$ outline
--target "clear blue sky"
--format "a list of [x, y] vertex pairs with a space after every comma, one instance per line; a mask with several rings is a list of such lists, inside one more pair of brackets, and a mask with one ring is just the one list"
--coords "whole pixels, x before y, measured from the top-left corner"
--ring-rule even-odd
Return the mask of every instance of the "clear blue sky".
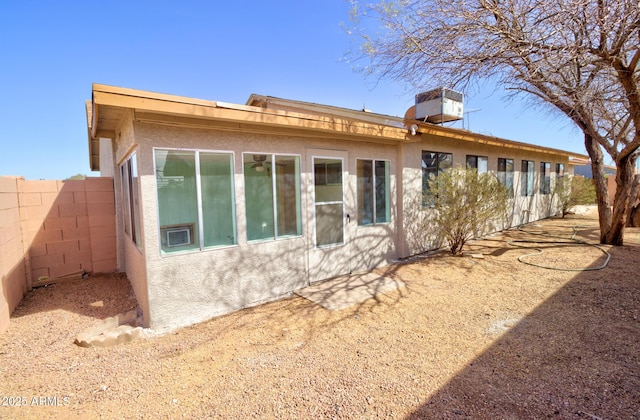
[[[401, 116], [414, 102], [415, 91], [401, 83], [374, 80], [356, 72], [343, 57], [358, 44], [341, 26], [348, 23], [348, 2], [342, 0], [202, 1], [53, 1], [3, 0], [0, 4], [0, 78], [2, 85], [0, 96], [0, 175], [21, 175], [28, 179], [63, 179], [76, 174], [99, 175], [90, 171], [84, 102], [91, 96], [91, 84], [95, 82], [137, 89], [243, 104], [254, 93], [357, 109], [365, 107], [377, 113]], [[468, 114], [465, 127], [477, 132], [585, 154], [580, 132], [564, 119], [531, 109], [523, 102], [507, 103], [499, 92], [493, 94], [488, 88], [476, 96], [465, 98], [465, 110], [479, 110]]]

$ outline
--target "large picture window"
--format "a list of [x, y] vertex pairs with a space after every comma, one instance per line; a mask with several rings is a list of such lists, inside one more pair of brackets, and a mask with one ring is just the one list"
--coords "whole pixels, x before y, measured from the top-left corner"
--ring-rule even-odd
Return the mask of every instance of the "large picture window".
[[521, 188], [521, 196], [532, 196], [534, 193], [534, 162], [527, 160], [522, 160], [521, 167], [521, 174], [520, 178]]
[[540, 184], [539, 188], [541, 194], [550, 194], [551, 190], [551, 164], [548, 162], [540, 162]]
[[437, 177], [439, 172], [452, 168], [453, 164], [452, 153], [433, 152], [427, 151], [422, 151], [422, 199], [423, 207], [429, 207], [433, 205], [433, 198], [430, 192], [429, 185], [429, 181], [430, 177]]
[[244, 153], [243, 156], [245, 193], [247, 240], [256, 240], [275, 239], [301, 235], [300, 173], [300, 156]]
[[389, 185], [390, 171], [390, 165], [388, 161], [376, 160], [362, 160], [358, 159], [356, 162], [357, 166], [357, 175], [358, 225], [369, 225], [381, 223], [388, 223], [390, 220], [390, 189]]
[[232, 153], [156, 149], [154, 153], [157, 188], [161, 251], [168, 252], [203, 249], [209, 247], [231, 245], [236, 243], [235, 212], [233, 181], [233, 157]]
[[134, 152], [124, 161], [120, 168], [121, 182], [122, 188], [124, 227], [125, 232], [136, 245], [141, 250], [140, 206], [139, 208], [139, 181], [137, 167], [136, 153]]
[[507, 158], [498, 158], [498, 169], [497, 176], [498, 180], [501, 184], [505, 186], [508, 192], [508, 195], [511, 199], [514, 195], [513, 187], [514, 179], [514, 160]]

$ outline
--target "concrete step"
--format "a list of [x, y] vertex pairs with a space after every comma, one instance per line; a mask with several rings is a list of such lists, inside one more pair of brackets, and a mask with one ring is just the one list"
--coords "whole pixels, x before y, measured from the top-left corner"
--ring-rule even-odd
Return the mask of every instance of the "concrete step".
[[106, 347], [129, 342], [139, 337], [143, 334], [143, 328], [130, 325], [135, 323], [137, 319], [137, 311], [130, 311], [102, 320], [95, 325], [86, 329], [77, 336], [75, 342], [78, 346], [85, 347]]

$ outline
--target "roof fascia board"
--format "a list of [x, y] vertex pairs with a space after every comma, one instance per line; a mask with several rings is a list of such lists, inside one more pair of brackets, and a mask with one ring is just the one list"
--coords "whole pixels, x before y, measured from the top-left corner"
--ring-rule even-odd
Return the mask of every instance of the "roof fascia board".
[[95, 143], [95, 136], [94, 127], [96, 126], [95, 117], [95, 112], [93, 112], [93, 105], [92, 101], [87, 100], [85, 103], [85, 107], [87, 122], [88, 149], [90, 161], [90, 170], [95, 171], [100, 170], [99, 166], [99, 150], [96, 150]]
[[[419, 133], [441, 136], [466, 141], [541, 153], [558, 154], [565, 156], [585, 157], [583, 155], [557, 149], [514, 141], [458, 129], [425, 123], [419, 120], [408, 119], [331, 106], [300, 101], [291, 100], [256, 94], [252, 94], [247, 102], [247, 106], [258, 103], [273, 104], [323, 113], [330, 113], [350, 118], [373, 122], [383, 125], [389, 125], [405, 129], [413, 124], [417, 124]], [[420, 142], [421, 137], [407, 138], [407, 142]]]
[[367, 124], [355, 126], [334, 121], [315, 120], [307, 119], [293, 120], [271, 115], [263, 115], [258, 119], [222, 117], [213, 119], [194, 116], [174, 115], [136, 110], [133, 118], [137, 121], [171, 126], [210, 129], [217, 129], [258, 133], [267, 133], [293, 135], [303, 137], [333, 139], [348, 139], [358, 141], [365, 141], [390, 144], [397, 144], [404, 141], [406, 136], [406, 131], [383, 126], [383, 132], [377, 127]]
[[105, 93], [109, 93], [124, 96], [158, 100], [170, 102], [186, 103], [197, 104], [207, 106], [216, 106], [216, 102], [214, 101], [199, 99], [153, 92], [99, 84], [92, 84], [94, 96], [96, 92]]
[[[274, 127], [284, 127], [315, 130], [338, 135], [369, 136], [376, 138], [386, 138], [395, 142], [415, 142], [421, 140], [421, 136], [409, 136], [407, 128], [412, 124], [417, 124], [419, 133], [451, 138], [466, 141], [541, 153], [554, 154], [571, 157], [585, 158], [587, 156], [562, 150], [527, 144], [457, 129], [429, 124], [415, 120], [392, 117], [379, 114], [369, 114], [358, 111], [257, 95], [251, 95], [247, 105], [211, 101], [97, 84], [93, 84], [93, 113], [92, 135], [98, 136], [102, 133], [98, 126], [98, 109], [101, 105], [132, 109], [136, 111], [179, 116], [184, 116], [190, 119], [213, 119], [244, 124], [264, 124]], [[263, 100], [271, 100], [294, 108], [298, 107], [305, 111], [315, 111], [324, 115], [265, 108], [249, 105]]]
[[139, 112], [147, 112], [170, 115], [179, 115], [199, 118], [248, 123], [266, 124], [274, 127], [279, 126], [304, 128], [367, 136], [384, 137], [397, 141], [403, 141], [407, 135], [407, 130], [383, 125], [323, 116], [314, 116], [289, 112], [268, 110], [255, 107], [223, 103], [209, 102], [205, 105], [192, 102], [189, 103], [137, 96], [123, 95], [111, 92], [95, 91], [94, 96], [94, 107], [108, 106], [132, 109]]
[[477, 143], [485, 144], [494, 146], [510, 148], [539, 153], [553, 154], [565, 156], [572, 158], [589, 158], [585, 155], [580, 154], [558, 149], [541, 146], [499, 138], [500, 137], [489, 136], [464, 130], [427, 124], [419, 122], [415, 122], [419, 127], [417, 133], [427, 134], [450, 138]]

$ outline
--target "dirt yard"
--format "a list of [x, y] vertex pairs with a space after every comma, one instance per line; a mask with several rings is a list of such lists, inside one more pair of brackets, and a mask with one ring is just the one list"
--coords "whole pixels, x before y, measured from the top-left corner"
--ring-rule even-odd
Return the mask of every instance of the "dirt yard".
[[[526, 418], [601, 419], [640, 418], [640, 229], [628, 229], [625, 247], [607, 248], [612, 257], [607, 267], [597, 271], [558, 271], [522, 264], [516, 258], [534, 251], [521, 246], [543, 249], [542, 255], [526, 257], [524, 261], [562, 268], [599, 267], [607, 257], [601, 250], [588, 245], [511, 243], [507, 240], [567, 241], [578, 224], [578, 239], [597, 242], [597, 221], [592, 213], [526, 225], [527, 232], [513, 231], [473, 243], [469, 251], [485, 258], [453, 257], [443, 253], [419, 258], [379, 270], [404, 282], [407, 287], [334, 313], [297, 297], [244, 310], [159, 337], [151, 337], [108, 348], [80, 348], [73, 344], [76, 334], [101, 319], [133, 308], [136, 304], [127, 281], [120, 275], [98, 277], [45, 287], [29, 292], [12, 317], [9, 330], [0, 337], [0, 417], [5, 418], [414, 418]], [[544, 232], [555, 237], [535, 235]]]

